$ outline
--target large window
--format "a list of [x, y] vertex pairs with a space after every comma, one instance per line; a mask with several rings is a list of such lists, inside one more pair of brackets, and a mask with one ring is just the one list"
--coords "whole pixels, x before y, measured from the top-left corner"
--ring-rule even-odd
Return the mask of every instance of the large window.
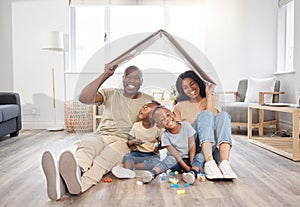
[[[203, 37], [202, 33], [200, 12], [199, 7], [191, 6], [169, 6], [163, 5], [159, 6], [139, 5], [124, 5], [120, 6], [113, 5], [111, 6], [79, 6], [71, 7], [71, 71], [76, 72], [82, 71], [83, 67], [95, 52], [105, 46], [105, 44], [109, 43], [117, 39], [131, 34], [147, 32], [152, 33], [160, 29], [163, 29], [174, 35], [178, 36], [189, 41], [202, 50]], [[186, 26], [188, 25], [194, 25], [194, 27]]]
[[281, 73], [292, 72], [294, 71], [294, 1], [292, 0], [279, 0], [278, 21], [278, 37], [277, 60], [277, 73]]
[[160, 29], [165, 29], [164, 20], [164, 7], [160, 6], [113, 6], [109, 8], [110, 13], [109, 18], [110, 16], [110, 40], [112, 41], [121, 37], [132, 34], [136, 33], [145, 32], [154, 32]]
[[78, 71], [83, 68], [88, 59], [100, 48], [103, 47], [106, 40], [104, 23], [105, 17], [105, 12], [104, 7], [76, 7], [76, 9], [72, 7], [71, 14], [71, 47], [71, 71]]

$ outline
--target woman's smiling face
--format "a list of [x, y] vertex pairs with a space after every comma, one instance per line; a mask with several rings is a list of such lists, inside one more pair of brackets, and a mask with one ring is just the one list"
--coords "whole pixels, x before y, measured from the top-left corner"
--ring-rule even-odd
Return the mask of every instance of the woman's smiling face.
[[182, 88], [184, 93], [191, 99], [195, 99], [201, 95], [199, 95], [200, 93], [200, 88], [198, 84], [191, 78], [187, 77], [188, 78], [184, 78], [182, 82]]

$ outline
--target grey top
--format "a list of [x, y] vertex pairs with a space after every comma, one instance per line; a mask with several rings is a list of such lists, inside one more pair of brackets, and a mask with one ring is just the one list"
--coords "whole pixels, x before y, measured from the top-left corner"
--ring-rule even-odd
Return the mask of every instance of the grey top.
[[[168, 131], [167, 130], [163, 133], [162, 138], [162, 146], [167, 146], [172, 145], [178, 152], [182, 158], [188, 158], [189, 156], [189, 146], [188, 141], [189, 137], [191, 137], [195, 134], [195, 130], [194, 129], [191, 125], [190, 123], [185, 121], [186, 122], [178, 122], [183, 126], [178, 134], [172, 134]], [[168, 154], [170, 154], [169, 151]]]

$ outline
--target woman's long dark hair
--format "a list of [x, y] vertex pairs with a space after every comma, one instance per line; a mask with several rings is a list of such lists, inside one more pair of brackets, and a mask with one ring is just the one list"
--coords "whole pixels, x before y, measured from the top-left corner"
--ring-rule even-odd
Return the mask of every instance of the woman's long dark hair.
[[182, 101], [188, 100], [190, 99], [184, 92], [182, 86], [182, 81], [186, 78], [190, 78], [194, 80], [199, 86], [200, 90], [199, 94], [202, 98], [206, 97], [206, 95], [205, 91], [206, 87], [204, 81], [200, 78], [199, 77], [194, 71], [188, 70], [190, 71], [185, 71], [185, 72], [180, 74], [177, 79], [176, 82], [176, 89], [178, 93], [178, 95], [175, 100], [174, 103], [175, 104]]

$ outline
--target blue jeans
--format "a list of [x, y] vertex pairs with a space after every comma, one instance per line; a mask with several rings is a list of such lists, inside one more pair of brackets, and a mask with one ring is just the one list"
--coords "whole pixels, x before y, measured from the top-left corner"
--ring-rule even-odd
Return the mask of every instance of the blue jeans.
[[134, 151], [125, 155], [123, 159], [123, 163], [126, 163], [131, 162], [133, 165], [139, 163], [144, 163], [145, 169], [146, 170], [151, 170], [160, 160], [160, 159], [159, 155], [158, 155], [153, 152], [146, 152]]
[[231, 130], [231, 119], [230, 115], [226, 112], [220, 112], [215, 116], [214, 117], [213, 113], [207, 110], [203, 110], [205, 111], [200, 112], [197, 118], [193, 124], [193, 128], [197, 131], [196, 136], [197, 152], [201, 152], [201, 146], [203, 142], [211, 142], [213, 145], [212, 149], [214, 160], [218, 163], [220, 159], [219, 146], [220, 144], [225, 143], [229, 143], [231, 147], [232, 145]]
[[[173, 170], [171, 171], [176, 171], [180, 172], [183, 170], [184, 170], [173, 155], [169, 154], [165, 157], [165, 158], [156, 165], [156, 167], [160, 168], [160, 171], [163, 172], [169, 169]], [[204, 157], [203, 156], [201, 153], [197, 153], [194, 158], [192, 165], [192, 166], [196, 166], [202, 169]], [[188, 158], [183, 158], [184, 162], [188, 165], [190, 166], [190, 159]]]

